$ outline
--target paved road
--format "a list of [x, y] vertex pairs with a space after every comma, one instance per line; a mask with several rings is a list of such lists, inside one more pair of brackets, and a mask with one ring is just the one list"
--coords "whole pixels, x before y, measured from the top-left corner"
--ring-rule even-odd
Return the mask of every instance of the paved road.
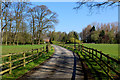
[[75, 54], [68, 50], [64, 48], [59, 46], [53, 45], [55, 49], [55, 53], [52, 58], [48, 61], [41, 65], [40, 65], [38, 69], [28, 74], [26, 74], [24, 78], [26, 79], [24, 80], [39, 80], [45, 78], [49, 80], [72, 80], [70, 79], [75, 80], [83, 80], [84, 78], [82, 71], [81, 73], [82, 69], [80, 62], [79, 63], [77, 56], [76, 58]]

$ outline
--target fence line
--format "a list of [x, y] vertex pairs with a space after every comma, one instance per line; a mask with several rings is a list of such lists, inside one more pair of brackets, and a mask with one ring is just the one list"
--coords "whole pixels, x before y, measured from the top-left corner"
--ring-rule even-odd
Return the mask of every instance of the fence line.
[[[110, 73], [111, 71], [115, 73], [118, 78], [120, 78], [120, 70], [117, 69], [119, 69], [118, 65], [120, 65], [120, 61], [109, 56], [109, 54], [105, 54], [101, 51], [96, 50], [98, 49], [89, 48], [79, 44], [78, 47], [74, 47], [74, 45], [71, 45], [59, 44], [60, 46], [64, 46], [63, 47], [72, 49], [80, 51], [81, 53], [84, 57], [84, 58], [89, 57], [89, 59], [92, 59], [96, 64], [100, 66], [102, 70], [106, 73], [109, 78], [109, 79], [114, 80], [112, 73]], [[115, 65], [117, 65], [117, 68], [112, 67]]]
[[[5, 57], [5, 63], [4, 61], [1, 65], [0, 63], [0, 67], [2, 68], [2, 72], [1, 70], [0, 74], [5, 74], [3, 73], [9, 72], [9, 74], [11, 74], [13, 69], [14, 69], [23, 65], [25, 67], [27, 63], [28, 63], [40, 57], [42, 52], [47, 50], [44, 49], [46, 49], [46, 45], [45, 47], [42, 47], [38, 49], [33, 49], [28, 51], [17, 53], [10, 53], [7, 55], [1, 55], [0, 58], [2, 58], [4, 60]], [[20, 64], [15, 64], [18, 63], [21, 62]], [[21, 55], [21, 59], [20, 57]], [[14, 59], [15, 58], [17, 59]]]

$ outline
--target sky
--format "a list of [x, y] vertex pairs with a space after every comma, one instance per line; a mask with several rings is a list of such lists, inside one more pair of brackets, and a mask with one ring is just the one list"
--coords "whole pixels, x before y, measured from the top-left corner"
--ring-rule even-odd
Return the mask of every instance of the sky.
[[86, 26], [95, 22], [102, 23], [106, 23], [117, 22], [118, 20], [118, 7], [113, 8], [109, 8], [102, 10], [99, 12], [98, 10], [94, 10], [94, 13], [92, 14], [90, 14], [88, 8], [84, 7], [78, 10], [72, 9], [77, 5], [76, 2], [34, 2], [31, 4], [36, 5], [45, 5], [52, 11], [56, 12], [58, 15], [57, 20], [58, 18], [59, 23], [55, 25], [55, 31], [67, 32], [67, 33], [71, 31], [77, 31], [79, 34], [82, 30], [82, 28], [83, 30]]
[[[27, 1], [36, 2], [73, 2], [82, 1], [84, 0], [29, 0]], [[109, 0], [85, 0], [83, 1], [95, 2], [100, 2], [111, 1]]]

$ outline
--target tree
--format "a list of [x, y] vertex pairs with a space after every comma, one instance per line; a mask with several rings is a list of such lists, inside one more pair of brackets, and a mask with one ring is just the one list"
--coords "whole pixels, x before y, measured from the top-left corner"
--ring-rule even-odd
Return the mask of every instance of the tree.
[[[83, 7], [84, 6], [86, 6], [90, 11], [91, 13], [93, 9], [94, 11], [95, 8], [101, 10], [99, 9], [103, 9], [109, 7], [114, 7], [119, 6], [119, 2], [116, 0], [115, 2], [115, 0], [108, 2], [110, 1], [106, 2], [92, 2], [93, 1], [95, 0], [81, 0], [75, 4], [77, 4], [76, 8], [75, 6], [74, 9], [79, 9]], [[90, 2], [90, 1], [91, 1], [91, 2]]]
[[[85, 42], [87, 42], [92, 43], [90, 42], [99, 43], [118, 43], [116, 37], [116, 33], [117, 35], [118, 36], [117, 32], [118, 34], [118, 23], [116, 22], [112, 23], [106, 23], [108, 24], [104, 23], [104, 25], [102, 22], [100, 26], [100, 23], [97, 23], [93, 24], [97, 26], [96, 27], [94, 25], [91, 29], [90, 25], [88, 26], [84, 29], [82, 31], [80, 34], [81, 39]], [[97, 27], [97, 30], [96, 28]]]
[[78, 40], [79, 40], [79, 38], [78, 33], [74, 31], [74, 38]]
[[115, 39], [114, 41], [115, 37], [115, 35], [113, 31], [111, 31], [113, 30], [109, 31], [107, 35], [109, 36], [109, 43], [115, 43]]
[[95, 26], [93, 26], [90, 31], [90, 32], [95, 31]]
[[90, 31], [92, 27], [90, 26], [92, 25], [88, 25], [85, 29], [84, 28], [82, 32], [83, 36], [83, 42], [90, 42]]
[[[1, 5], [2, 9], [1, 7], [1, 13], [0, 11], [1, 17], [1, 28], [2, 40], [3, 42], [3, 31], [5, 31], [5, 36], [6, 34], [5, 38], [5, 42], [7, 46], [8, 38], [7, 39], [8, 34], [7, 31], [8, 27], [7, 29], [8, 25], [8, 20], [9, 22], [8, 18], [9, 10], [11, 3], [9, 2], [2, 2]], [[6, 23], [3, 23], [4, 22]]]
[[79, 35], [80, 35], [80, 39], [83, 40], [83, 32], [80, 32]]
[[5, 42], [7, 46], [8, 42], [9, 44], [13, 43], [14, 44], [18, 44], [16, 45], [21, 44], [30, 43], [34, 44], [34, 38], [37, 41], [41, 40], [39, 37], [37, 40], [38, 35], [40, 35], [42, 39], [42, 35], [43, 37], [49, 29], [54, 27], [55, 23], [59, 22], [57, 20], [57, 14], [54, 12], [50, 11], [47, 7], [43, 5], [39, 6], [36, 6], [32, 8], [28, 6], [30, 4], [27, 2], [12, 2], [14, 3], [8, 2], [2, 2], [2, 7], [0, 6], [2, 8], [0, 13], [1, 15], [1, 25], [2, 41], [4, 44]]
[[35, 10], [37, 19], [38, 21], [37, 31], [38, 35], [38, 44], [40, 44], [40, 39], [41, 37], [39, 36], [42, 36], [42, 32], [45, 30], [50, 29], [48, 28], [53, 28], [55, 23], [59, 22], [57, 20], [57, 15], [54, 11], [53, 13], [50, 9], [49, 10], [47, 6], [43, 5], [39, 6], [37, 6], [33, 8]]
[[98, 43], [99, 37], [99, 33], [100, 35], [99, 31], [94, 31], [91, 35], [91, 41], [95, 43]]
[[120, 31], [116, 34], [116, 38], [115, 38], [118, 44], [120, 44]]
[[67, 37], [68, 37], [66, 32], [63, 32], [64, 35], [61, 41], [66, 43], [67, 41]]
[[30, 13], [31, 19], [30, 23], [32, 31], [32, 45], [34, 45], [35, 32], [36, 29], [35, 24], [36, 15], [35, 12], [36, 14], [35, 9], [30, 8], [28, 12]]
[[68, 33], [68, 41], [70, 38], [74, 38], [79, 40], [79, 36], [77, 32], [73, 31], [72, 31]]
[[18, 3], [13, 3], [13, 7], [14, 17], [16, 19], [14, 19], [16, 23], [14, 24], [16, 24], [15, 29], [14, 42], [13, 43], [14, 45], [17, 40], [17, 46], [19, 42], [19, 35], [18, 37], [19, 33], [17, 32], [20, 32], [19, 27], [20, 29], [20, 25], [24, 17], [23, 15], [24, 13], [27, 9], [27, 7], [28, 3], [24, 2], [16, 2]]
[[105, 35], [105, 31], [103, 29], [100, 33], [99, 37], [103, 37]]

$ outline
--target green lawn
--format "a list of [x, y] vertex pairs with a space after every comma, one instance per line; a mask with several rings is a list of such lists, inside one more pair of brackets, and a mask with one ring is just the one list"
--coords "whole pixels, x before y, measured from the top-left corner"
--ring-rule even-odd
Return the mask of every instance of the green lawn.
[[96, 49], [103, 52], [103, 53], [108, 54], [113, 57], [118, 57], [118, 44], [84, 44], [84, 46]]
[[2, 55], [5, 55], [11, 53], [17, 53], [27, 51], [32, 49], [36, 49], [41, 47], [46, 45], [44, 44], [40, 44], [42, 45], [17, 45], [19, 46], [15, 45], [14, 46], [12, 45], [8, 46], [10, 45], [5, 46], [7, 45], [2, 45]]

